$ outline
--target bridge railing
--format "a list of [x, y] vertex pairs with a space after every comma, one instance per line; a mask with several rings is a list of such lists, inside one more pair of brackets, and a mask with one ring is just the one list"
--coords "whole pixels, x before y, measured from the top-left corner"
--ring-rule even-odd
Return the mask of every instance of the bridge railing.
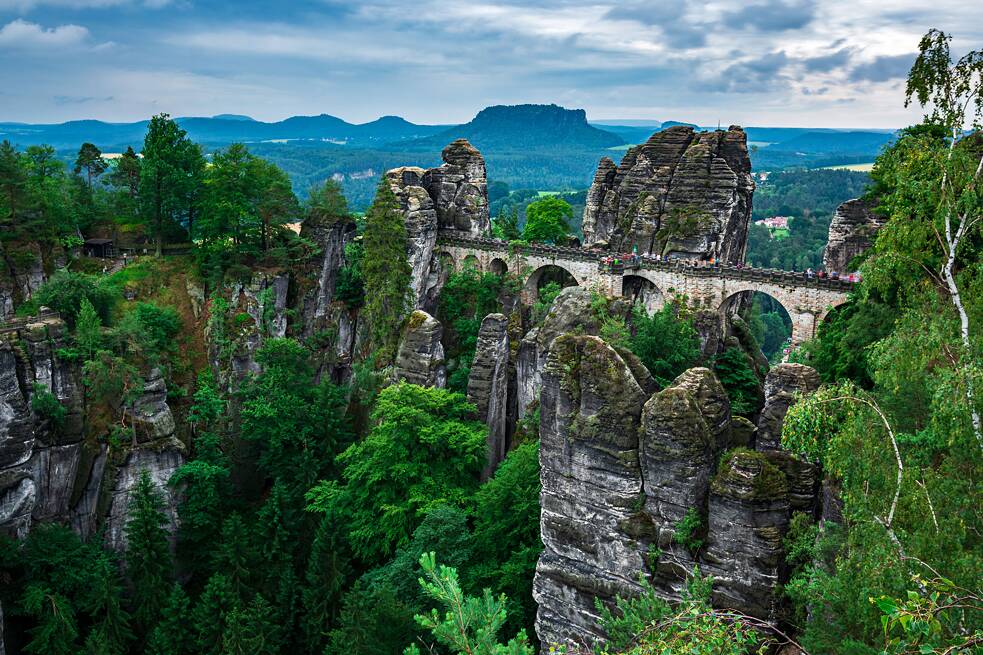
[[[755, 268], [746, 266], [740, 267], [728, 264], [692, 265], [678, 259], [658, 259], [649, 255], [643, 255], [634, 260], [630, 258], [620, 263], [617, 273], [630, 274], [632, 270], [642, 269], [674, 272], [695, 277], [724, 277], [730, 279], [757, 281], [841, 291], [849, 291], [855, 283], [845, 279], [833, 279], [826, 277], [808, 276], [802, 272]], [[612, 254], [607, 251], [541, 244], [508, 242], [490, 238], [473, 236], [453, 231], [442, 231], [438, 236], [438, 244], [469, 249], [499, 252], [504, 254], [516, 252], [523, 254], [578, 261], [596, 261], [602, 269], [608, 265], [601, 262]]]

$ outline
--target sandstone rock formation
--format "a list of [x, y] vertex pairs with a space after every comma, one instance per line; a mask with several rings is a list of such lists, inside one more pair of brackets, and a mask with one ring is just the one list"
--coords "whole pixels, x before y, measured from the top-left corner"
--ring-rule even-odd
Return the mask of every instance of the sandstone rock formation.
[[[815, 512], [818, 499], [818, 472], [814, 466], [781, 451], [726, 450], [753, 440], [756, 427], [742, 417], [732, 417], [726, 392], [710, 368], [685, 370], [667, 389], [650, 394], [639, 383], [647, 376], [597, 337], [564, 334], [553, 339], [542, 372], [540, 451], [542, 491], [541, 533], [545, 548], [534, 579], [534, 595], [538, 602], [537, 633], [544, 644], [592, 644], [603, 637], [593, 599], [611, 605], [616, 597], [638, 594], [640, 574], [665, 598], [678, 600], [695, 565], [714, 577], [714, 605], [736, 609], [770, 621], [780, 619], [781, 596], [778, 590], [785, 574], [783, 542], [793, 510]], [[682, 521], [696, 517], [699, 525], [680, 534]], [[772, 378], [773, 382], [784, 379], [782, 368]]]
[[386, 178], [402, 207], [407, 234], [407, 255], [411, 271], [411, 292], [415, 307], [431, 311], [435, 309], [436, 297], [443, 281], [439, 258], [434, 255], [438, 226], [438, 220], [434, 202], [424, 184], [425, 170], [417, 167], [403, 167], [387, 171]]
[[483, 236], [490, 228], [485, 161], [479, 151], [465, 139], [457, 139], [442, 150], [443, 165], [427, 171], [423, 178], [423, 184], [433, 201], [437, 214], [439, 227], [465, 232], [473, 236]]
[[646, 143], [629, 149], [617, 167], [608, 157], [601, 160], [587, 196], [583, 222], [584, 246], [610, 247], [617, 252], [632, 252], [684, 257], [715, 258], [720, 262], [737, 263], [743, 261], [751, 211], [751, 199], [754, 188], [745, 135], [740, 127], [733, 126], [724, 131], [696, 133], [691, 127], [675, 126], [652, 135]]
[[485, 164], [481, 154], [464, 139], [458, 139], [443, 149], [442, 156], [444, 162], [441, 166], [427, 170], [417, 167], [403, 167], [390, 170], [385, 175], [390, 187], [398, 198], [404, 214], [408, 238], [408, 257], [412, 273], [411, 286], [415, 307], [430, 312], [436, 311], [436, 298], [448, 272], [444, 270], [434, 252], [438, 229], [456, 230], [469, 236], [482, 236], [490, 229]]
[[563, 334], [574, 331], [584, 334], [597, 334], [600, 327], [598, 319], [591, 310], [591, 290], [573, 286], [564, 288], [553, 301], [541, 326], [530, 330], [519, 345], [517, 363], [518, 415], [523, 418], [529, 409], [539, 398], [542, 371], [550, 346], [555, 338]]
[[446, 383], [446, 371], [444, 361], [444, 351], [441, 341], [443, 330], [441, 323], [422, 310], [415, 310], [408, 319], [400, 342], [395, 364], [395, 378], [421, 386], [444, 387]]
[[545, 548], [535, 571], [533, 594], [539, 606], [535, 629], [543, 643], [592, 643], [598, 635], [595, 595], [606, 599], [638, 591], [637, 575], [644, 567], [644, 552], [624, 528], [637, 513], [642, 486], [638, 454], [638, 427], [645, 396], [621, 357], [598, 337], [563, 335], [553, 343], [544, 368], [540, 431], [541, 497], [541, 532]]
[[708, 544], [702, 559], [705, 573], [714, 576], [713, 597], [714, 605], [738, 610], [756, 617], [772, 620], [776, 619], [779, 602], [777, 591], [784, 562], [783, 537], [787, 531], [790, 518], [789, 489], [785, 475], [763, 454], [745, 450], [735, 450], [724, 460], [712, 483], [708, 511]]
[[355, 236], [356, 224], [352, 221], [336, 221], [329, 224], [320, 223], [309, 219], [302, 224], [301, 236], [311, 240], [320, 248], [321, 252], [316, 268], [317, 284], [305, 294], [303, 302], [304, 330], [306, 337], [331, 324], [329, 320], [330, 308], [334, 296], [338, 273], [344, 264], [345, 247]]
[[794, 400], [794, 393], [811, 393], [818, 389], [821, 381], [817, 372], [810, 367], [795, 363], [781, 363], [772, 368], [766, 376], [764, 389], [765, 403], [758, 419], [756, 445], [757, 450], [776, 450], [780, 448], [782, 427], [785, 415]]
[[[159, 371], [153, 370], [146, 378], [143, 394], [125, 412], [125, 420], [135, 428], [134, 443], [122, 443], [111, 453], [106, 443], [96, 444], [84, 439], [82, 391], [78, 367], [59, 358], [58, 351], [68, 345], [64, 323], [56, 317], [45, 317], [7, 328], [0, 336], [0, 533], [22, 537], [38, 522], [56, 521], [69, 524], [85, 538], [91, 537], [106, 520], [108, 545], [117, 548], [122, 547], [122, 529], [128, 517], [128, 495], [141, 469], [146, 468], [167, 498], [166, 509], [174, 529], [176, 499], [165, 483], [184, 459], [184, 445], [174, 437], [175, 423], [166, 401], [166, 386]], [[31, 400], [37, 393], [51, 392], [67, 412], [57, 426], [35, 412]]]
[[870, 248], [878, 231], [886, 221], [884, 217], [874, 213], [872, 203], [862, 199], [854, 199], [843, 203], [838, 207], [830, 225], [828, 241], [823, 253], [823, 265], [826, 271], [847, 272], [850, 261]]
[[493, 313], [483, 319], [478, 335], [477, 345], [468, 380], [467, 393], [468, 400], [477, 408], [479, 419], [485, 422], [489, 429], [488, 440], [488, 463], [483, 476], [486, 480], [506, 455], [509, 445], [508, 422], [508, 381], [510, 354], [510, 347], [508, 331], [508, 320], [503, 314]]

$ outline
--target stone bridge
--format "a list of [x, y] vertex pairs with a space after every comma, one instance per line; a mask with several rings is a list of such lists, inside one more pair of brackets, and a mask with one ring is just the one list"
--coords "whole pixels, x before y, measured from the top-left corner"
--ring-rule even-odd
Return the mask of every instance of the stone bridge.
[[608, 266], [601, 261], [610, 254], [606, 251], [536, 244], [520, 245], [442, 230], [438, 236], [436, 251], [444, 264], [457, 270], [469, 266], [483, 272], [509, 273], [517, 276], [523, 284], [522, 295], [525, 302], [534, 301], [544, 272], [561, 269], [569, 274], [579, 286], [596, 289], [609, 297], [629, 296], [644, 303], [650, 311], [660, 308], [665, 301], [681, 295], [693, 308], [725, 311], [740, 293], [760, 292], [771, 296], [785, 308], [792, 321], [792, 344], [797, 345], [813, 337], [817, 327], [833, 308], [845, 302], [853, 283], [844, 280], [806, 279], [803, 273], [720, 265], [696, 266], [677, 260], [659, 261], [652, 257], [643, 256], [622, 266]]

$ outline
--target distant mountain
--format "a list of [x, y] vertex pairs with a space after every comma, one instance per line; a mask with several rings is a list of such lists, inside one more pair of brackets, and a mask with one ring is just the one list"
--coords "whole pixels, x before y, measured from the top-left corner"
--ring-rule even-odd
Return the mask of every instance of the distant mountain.
[[876, 155], [881, 148], [894, 139], [894, 133], [859, 131], [808, 131], [767, 146], [768, 150], [787, 152], [818, 153], [860, 153]]
[[590, 124], [601, 129], [605, 129], [610, 126], [643, 127], [657, 129], [662, 125], [662, 122], [654, 119], [600, 119], [595, 121], [591, 121]]
[[619, 136], [626, 144], [636, 144], [644, 142], [654, 133], [661, 129], [658, 125], [638, 126], [634, 126], [611, 124], [591, 123], [592, 126]]
[[697, 125], [693, 123], [682, 122], [676, 121], [665, 121], [661, 123], [661, 129], [666, 129], [670, 127], [677, 126], [686, 126], [691, 127], [698, 130], [701, 129], [707, 129], [705, 128], [701, 128]]
[[253, 118], [245, 115], [233, 114], [219, 114], [212, 117], [212, 118], [224, 120], [230, 120], [247, 121], [256, 122]]
[[406, 142], [401, 148], [425, 150], [441, 147], [458, 138], [466, 138], [481, 151], [518, 151], [552, 149], [602, 149], [626, 143], [623, 138], [611, 132], [599, 129], [588, 124], [585, 111], [581, 109], [573, 110], [554, 105], [525, 104], [511, 106], [501, 105], [488, 107], [482, 110], [468, 123], [447, 129], [427, 138]]
[[[349, 123], [332, 115], [298, 116], [271, 123], [257, 121], [245, 116], [224, 114], [214, 117], [186, 117], [176, 119], [194, 141], [211, 146], [220, 146], [239, 141], [248, 143], [263, 142], [314, 141], [369, 147], [410, 139], [425, 137], [447, 129], [446, 125], [416, 125], [398, 117], [388, 116], [360, 125]], [[93, 120], [82, 120], [56, 124], [31, 125], [18, 123], [0, 123], [0, 139], [8, 139], [20, 147], [44, 143], [59, 149], [74, 149], [86, 141], [93, 142], [106, 152], [124, 148], [129, 145], [138, 148], [142, 143], [149, 120], [130, 123], [109, 123]]]

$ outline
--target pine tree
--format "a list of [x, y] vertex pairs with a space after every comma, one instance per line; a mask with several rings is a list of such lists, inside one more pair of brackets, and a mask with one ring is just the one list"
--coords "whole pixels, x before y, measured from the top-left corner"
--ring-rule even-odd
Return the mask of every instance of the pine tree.
[[85, 362], [90, 360], [95, 352], [99, 350], [102, 342], [102, 321], [96, 309], [87, 297], [83, 297], [80, 304], [80, 308], [76, 324], [74, 340]]
[[343, 593], [348, 579], [353, 574], [344, 533], [331, 515], [325, 515], [320, 522], [314, 537], [307, 565], [302, 593], [302, 605], [304, 609], [301, 622], [304, 644], [308, 652], [317, 653], [323, 652], [328, 640], [330, 630], [335, 626], [340, 612]]
[[292, 633], [296, 612], [298, 589], [298, 583], [294, 568], [294, 553], [299, 534], [298, 518], [294, 509], [295, 503], [299, 504], [299, 499], [292, 502], [284, 484], [278, 481], [274, 485], [267, 500], [258, 514], [256, 534], [259, 538], [258, 550], [261, 554], [264, 580], [263, 587], [267, 596], [276, 600], [280, 625]]
[[278, 625], [274, 618], [276, 614], [274, 607], [260, 595], [256, 595], [247, 607], [233, 609], [229, 616], [223, 639], [223, 655], [276, 655], [280, 653], [285, 626]]
[[191, 615], [189, 599], [183, 588], [179, 583], [175, 583], [167, 602], [161, 613], [161, 618], [151, 634], [146, 652], [150, 655], [189, 655], [194, 652], [193, 644], [194, 638], [190, 625]]
[[130, 503], [130, 517], [125, 529], [127, 539], [126, 570], [133, 587], [132, 598], [136, 623], [140, 634], [147, 635], [156, 623], [166, 602], [172, 571], [167, 532], [164, 528], [168, 517], [162, 512], [163, 500], [148, 471], [144, 469], [141, 473]]
[[410, 298], [411, 269], [407, 259], [408, 236], [399, 202], [385, 178], [379, 185], [373, 204], [367, 212], [363, 239], [365, 254], [362, 264], [366, 301], [364, 310], [366, 323], [371, 326], [372, 342], [378, 352], [380, 361], [391, 361], [394, 356], [401, 322], [415, 299]]
[[40, 655], [75, 655], [77, 648], [76, 642], [78, 631], [74, 609], [66, 598], [39, 584], [32, 584], [26, 588], [22, 603], [24, 611], [37, 620], [37, 625], [28, 631], [31, 637], [30, 641], [25, 647], [25, 652]]
[[209, 580], [192, 612], [192, 622], [194, 629], [197, 652], [207, 655], [223, 655], [223, 645], [224, 635], [229, 616], [239, 605], [229, 578], [222, 573], [215, 573]]
[[130, 616], [122, 605], [122, 588], [119, 578], [119, 567], [115, 557], [105, 550], [100, 550], [98, 555], [92, 562], [91, 586], [87, 591], [86, 598], [82, 608], [93, 620], [92, 628], [86, 640], [86, 651], [107, 655], [125, 655], [128, 645], [134, 638], [130, 626]]
[[249, 596], [252, 589], [252, 573], [256, 564], [256, 559], [249, 533], [241, 516], [237, 513], [232, 513], [223, 524], [220, 538], [213, 559], [212, 570], [222, 573], [236, 601], [240, 601]]
[[96, 145], [87, 142], [82, 144], [79, 151], [75, 162], [73, 171], [76, 175], [80, 175], [84, 171], [87, 191], [91, 194], [93, 186], [93, 180], [107, 170], [108, 166], [106, 160], [102, 158], [102, 152]]

